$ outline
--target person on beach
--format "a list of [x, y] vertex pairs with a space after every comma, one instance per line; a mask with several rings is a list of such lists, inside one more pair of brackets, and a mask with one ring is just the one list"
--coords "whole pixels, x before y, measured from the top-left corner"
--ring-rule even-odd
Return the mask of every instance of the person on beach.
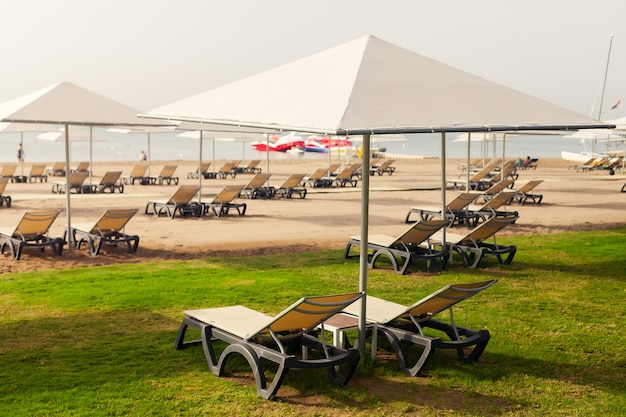
[[23, 148], [22, 143], [19, 143], [17, 149], [17, 156], [18, 162], [23, 162], [25, 153], [24, 152]]
[[147, 157], [146, 153], [142, 150], [140, 154], [140, 160], [143, 161], [147, 161]]

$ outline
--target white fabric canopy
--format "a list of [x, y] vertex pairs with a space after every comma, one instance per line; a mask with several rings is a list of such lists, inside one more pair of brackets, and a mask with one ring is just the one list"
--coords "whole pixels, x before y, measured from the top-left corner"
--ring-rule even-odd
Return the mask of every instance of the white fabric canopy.
[[149, 117], [279, 128], [285, 130], [306, 131], [315, 133], [342, 134], [386, 133], [390, 131], [406, 133], [419, 133], [443, 131], [464, 131], [544, 129], [574, 129], [591, 125], [602, 128], [607, 125], [574, 112], [473, 75], [371, 36], [366, 36], [328, 50], [212, 90], [148, 111]]

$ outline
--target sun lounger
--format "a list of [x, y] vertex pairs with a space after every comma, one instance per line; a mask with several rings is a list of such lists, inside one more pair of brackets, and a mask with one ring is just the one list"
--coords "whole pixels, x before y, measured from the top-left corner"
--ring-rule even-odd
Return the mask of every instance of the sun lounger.
[[523, 170], [533, 169], [533, 170], [537, 168], [538, 162], [538, 158], [531, 158], [531, 159], [527, 161], [523, 161], [518, 168], [522, 169]]
[[[476, 268], [485, 256], [495, 256], [500, 264], [510, 264], [512, 261], [516, 252], [516, 247], [513, 245], [509, 246], [499, 245], [496, 240], [496, 233], [517, 220], [518, 216], [513, 216], [499, 217], [495, 216], [488, 219], [464, 235], [447, 232], [445, 233], [446, 240], [444, 244], [443, 239], [443, 234], [440, 232], [435, 233], [431, 240], [433, 243], [438, 242], [447, 246], [450, 251], [456, 251], [461, 257], [466, 267]], [[488, 242], [491, 238], [493, 243]], [[506, 258], [502, 257], [506, 254]]]
[[64, 176], [66, 175], [65, 162], [55, 162], [52, 167], [47, 170], [47, 175], [54, 176]]
[[178, 186], [179, 178], [174, 176], [174, 174], [177, 168], [177, 165], [165, 165], [162, 169], [159, 175], [150, 182], [157, 183], [162, 186], [164, 182], [170, 185], [173, 183]]
[[[318, 325], [323, 328], [323, 322], [362, 297], [363, 293], [352, 293], [302, 298], [279, 314], [273, 317], [240, 305], [186, 311], [175, 341], [175, 349], [179, 350], [191, 346], [202, 344], [208, 368], [216, 375], [223, 376], [227, 360], [234, 354], [241, 355], [249, 364], [255, 377], [257, 394], [266, 399], [274, 399], [289, 369], [327, 369], [332, 383], [346, 385], [351, 378], [361, 357], [356, 349], [344, 349], [326, 344], [323, 333], [321, 338], [316, 337]], [[264, 365], [266, 360], [278, 366], [272, 381], [268, 383]], [[188, 326], [200, 330], [200, 340], [185, 341], [185, 336]], [[219, 354], [215, 346], [224, 343], [228, 344]]]
[[511, 202], [518, 193], [515, 191], [501, 191], [481, 205], [470, 204], [466, 207], [469, 211], [468, 215], [475, 216], [477, 221], [484, 221], [488, 218], [498, 216], [518, 216], [518, 212], [514, 211], [504, 210], [505, 206]]
[[72, 241], [77, 249], [81, 248], [82, 243], [87, 243], [89, 247], [91, 256], [96, 256], [99, 254], [102, 244], [113, 246], [125, 243], [129, 253], [135, 253], [139, 243], [139, 237], [136, 235], [131, 235], [125, 234], [124, 230], [127, 223], [136, 213], [137, 209], [110, 209], [105, 211], [95, 223], [83, 224], [71, 224]]
[[[447, 203], [445, 209], [445, 218], [449, 220], [451, 225], [455, 224], [472, 226], [477, 224], [478, 216], [468, 211], [467, 206], [480, 195], [472, 192], [461, 192], [455, 196], [452, 200]], [[428, 220], [434, 218], [442, 218], [441, 207], [431, 206], [426, 206], [422, 207], [411, 207], [405, 218], [405, 223], [413, 222], [409, 219], [413, 213], [417, 214], [421, 220]]]
[[[83, 184], [89, 175], [88, 171], [76, 171], [71, 173], [69, 179], [69, 192], [82, 193], [90, 193], [92, 189], [88, 184]], [[67, 188], [67, 183], [64, 181], [60, 182], [56, 182], [52, 187], [52, 193], [65, 193]]]
[[154, 184], [154, 178], [146, 176], [146, 174], [148, 167], [146, 163], [141, 163], [135, 165], [132, 170], [130, 175], [122, 178], [123, 184], [130, 185], [134, 185], [135, 181], [138, 181], [140, 185], [145, 185]]
[[202, 212], [202, 206], [195, 202], [191, 201], [197, 194], [201, 187], [194, 185], [181, 185], [168, 200], [149, 201], [145, 208], [145, 214], [153, 214], [158, 217], [164, 214], [173, 219], [177, 213], [184, 217], [194, 216], [195, 217], [199, 217]]
[[[368, 267], [374, 268], [376, 262], [380, 256], [385, 255], [390, 261], [396, 274], [405, 274], [412, 261], [424, 260], [430, 263], [439, 260], [438, 270], [442, 270], [445, 266], [448, 259], [448, 252], [445, 246], [438, 250], [429, 245], [429, 238], [436, 232], [449, 224], [448, 220], [434, 219], [432, 220], [422, 220], [413, 224], [397, 237], [373, 234], [368, 236], [368, 256]], [[360, 236], [351, 236], [344, 251], [344, 258], [349, 258], [352, 246], [359, 248], [361, 241]]]
[[236, 176], [237, 171], [235, 166], [234, 166], [233, 162], [227, 162], [219, 168], [219, 169], [216, 173], [216, 175], [223, 179], [227, 178], [229, 175], [233, 178], [237, 177]]
[[48, 236], [50, 227], [58, 216], [59, 210], [48, 210], [46, 211], [39, 211], [25, 212], [22, 218], [15, 228], [8, 228], [0, 229], [0, 253], [4, 253], [7, 246], [10, 250], [12, 255], [15, 260], [19, 260], [23, 249], [26, 248], [31, 248], [43, 251], [46, 247], [50, 247], [56, 256], [60, 256], [62, 252], [64, 241], [62, 237], [53, 238]]
[[[483, 180], [488, 177], [492, 171], [494, 167], [494, 163], [490, 163], [486, 165], [486, 166], [469, 178], [469, 190], [483, 191], [492, 185], [488, 182]], [[460, 175], [458, 179], [454, 180], [446, 181], [446, 184], [452, 185], [455, 190], [467, 190], [468, 181], [466, 175]]]
[[48, 178], [48, 177], [45, 172], [46, 167], [42, 164], [34, 164], [31, 168], [30, 174], [28, 176], [28, 182], [36, 182], [37, 178], [41, 182], [47, 182]]
[[209, 174], [208, 170], [211, 164], [210, 162], [202, 162], [200, 166], [200, 168], [195, 171], [188, 172], [187, 177], [189, 179], [198, 179], [200, 175], [204, 176], [206, 178], [205, 174]]
[[332, 178], [326, 175], [329, 169], [326, 168], [320, 168], [315, 170], [312, 174], [303, 178], [302, 183], [305, 187], [307, 184], [313, 188], [327, 188], [331, 186], [333, 182]]
[[376, 175], [374, 174], [382, 175], [387, 172], [390, 176], [391, 175], [395, 172], [395, 167], [391, 166], [391, 165], [396, 161], [392, 159], [384, 159], [381, 163], [376, 165], [372, 164], [372, 166], [370, 169], [370, 175]]
[[483, 180], [491, 187], [496, 183], [500, 182], [504, 180], [510, 179], [514, 181], [518, 179], [519, 175], [516, 171], [517, 171], [517, 167], [514, 161], [508, 161], [502, 166], [497, 166], [487, 178]]
[[332, 186], [344, 187], [349, 183], [352, 187], [356, 187], [358, 178], [358, 174], [357, 172], [360, 168], [362, 164], [352, 164], [347, 166], [338, 173], [333, 179]]
[[0, 173], [0, 178], [5, 178], [11, 181], [11, 182], [15, 182], [16, 178], [17, 178], [15, 174], [17, 167], [17, 165], [13, 164], [3, 165], [1, 172]]
[[257, 167], [261, 161], [262, 160], [253, 160], [249, 162], [249, 164], [245, 167], [238, 167], [236, 168], [238, 173], [253, 174], [259, 173], [262, 172], [262, 169]]
[[[427, 363], [429, 359], [436, 350], [445, 349], [451, 349], [456, 350], [459, 360], [470, 363], [476, 362], [483, 352], [491, 338], [488, 330], [474, 330], [456, 325], [452, 308], [460, 302], [495, 284], [497, 279], [492, 280], [463, 284], [448, 285], [422, 299], [410, 306], [405, 306], [368, 295], [366, 297], [366, 319], [377, 323], [376, 332], [385, 336], [397, 356], [400, 369], [405, 374], [411, 376], [417, 376]], [[421, 355], [412, 363], [407, 348], [411, 345], [416, 345], [422, 347]], [[345, 312], [358, 316], [361, 312], [361, 303], [355, 303], [345, 308]], [[440, 313], [449, 310], [449, 323], [435, 318]], [[424, 331], [428, 333], [442, 332], [441, 338], [427, 335]], [[466, 354], [464, 350], [473, 347], [470, 353]]]
[[80, 162], [75, 169], [72, 169], [71, 172], [89, 172], [89, 162]]
[[92, 186], [92, 193], [104, 193], [108, 190], [110, 193], [114, 193], [117, 189], [120, 193], [124, 193], [124, 186], [120, 179], [122, 172], [120, 171], [107, 171], [102, 178], [99, 184]]
[[473, 203], [481, 203], [479, 202], [485, 203], [499, 193], [504, 190], [508, 188], [512, 188], [514, 184], [514, 180], [510, 179], [506, 179], [495, 183], [489, 188], [482, 192], [474, 192], [477, 196]]
[[512, 201], [517, 203], [523, 205], [529, 200], [536, 204], [540, 204], [543, 198], [543, 194], [535, 194], [533, 190], [544, 181], [542, 180], [533, 180], [528, 182], [518, 189]]
[[238, 203], [236, 200], [242, 192], [244, 187], [243, 185], [231, 185], [229, 186], [225, 186], [210, 202], [202, 203], [204, 207], [202, 211], [205, 214], [211, 211], [215, 216], [220, 217], [228, 214], [230, 209], [235, 209], [241, 216], [245, 215], [247, 204], [245, 203]]
[[7, 184], [9, 180], [8, 178], [0, 178], [0, 207], [2, 207], [5, 203], [7, 208], [12, 206], [11, 205], [12, 200], [11, 196], [7, 195], [4, 194], [5, 189]]
[[464, 171], [471, 170], [475, 171], [475, 172], [481, 169], [483, 164], [483, 160], [482, 158], [478, 158], [471, 161], [468, 166], [468, 164], [461, 164], [457, 166], [457, 170], [458, 169], [464, 172]]
[[244, 196], [249, 199], [266, 198], [273, 198], [276, 189], [265, 185], [270, 178], [271, 174], [257, 173], [247, 185], [243, 189], [241, 193]]
[[302, 181], [305, 175], [301, 174], [291, 174], [285, 181], [276, 191], [276, 194], [284, 198], [292, 198], [293, 194], [297, 194], [302, 199], [306, 198], [307, 191], [305, 187], [301, 186]]

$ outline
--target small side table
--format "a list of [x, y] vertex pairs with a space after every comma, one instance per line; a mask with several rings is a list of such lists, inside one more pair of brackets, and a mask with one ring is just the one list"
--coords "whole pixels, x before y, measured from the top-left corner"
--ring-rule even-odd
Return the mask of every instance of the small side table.
[[[324, 329], [333, 332], [333, 345], [344, 349], [344, 339], [345, 331], [354, 329], [358, 329], [359, 323], [359, 318], [356, 316], [344, 313], [338, 313], [333, 316], [324, 322]], [[372, 330], [371, 343], [371, 355], [373, 360], [376, 360], [377, 344], [377, 326], [375, 322], [367, 321], [366, 324], [367, 328]]]

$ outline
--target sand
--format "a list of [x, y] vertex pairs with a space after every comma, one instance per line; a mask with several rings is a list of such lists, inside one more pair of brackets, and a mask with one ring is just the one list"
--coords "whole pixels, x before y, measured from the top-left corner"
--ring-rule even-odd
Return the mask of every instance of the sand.
[[[0, 273], [167, 260], [238, 254], [288, 253], [308, 250], [344, 248], [349, 236], [359, 234], [361, 213], [361, 181], [355, 188], [309, 188], [305, 199], [240, 200], [248, 204], [244, 217], [232, 212], [225, 217], [178, 218], [158, 217], [144, 214], [147, 201], [168, 199], [176, 189], [177, 185], [127, 185], [123, 194], [71, 194], [72, 223], [94, 222], [106, 208], [138, 208], [138, 212], [128, 224], [126, 232], [141, 236], [137, 254], [129, 254], [122, 248], [105, 248], [98, 257], [90, 257], [88, 249], [66, 251], [58, 258], [48, 250], [43, 252], [25, 251], [18, 262], [7, 253], [0, 257]], [[577, 172], [568, 168], [569, 163], [561, 160], [540, 160], [536, 170], [520, 170], [514, 190], [530, 180], [541, 179], [545, 181], [535, 189], [544, 196], [541, 204], [511, 205], [521, 215], [517, 223], [502, 231], [502, 235], [557, 233], [565, 231], [600, 229], [626, 224], [626, 216], [623, 209], [626, 193], [619, 192], [626, 179], [621, 172], [611, 175], [606, 171]], [[441, 160], [436, 159], [396, 160], [394, 175], [371, 176], [370, 207], [370, 233], [396, 235], [406, 228], [404, 220], [410, 206], [439, 205], [441, 200], [440, 180]], [[13, 198], [13, 206], [0, 208], [0, 227], [14, 227], [25, 211], [54, 208], [63, 210], [49, 232], [54, 236], [62, 236], [66, 227], [65, 196], [50, 192], [54, 183], [64, 181], [64, 177], [49, 177], [45, 183], [8, 183], [4, 194]], [[291, 173], [309, 174], [327, 163], [322, 160], [291, 159], [270, 161], [271, 185], [279, 187]], [[179, 165], [176, 172], [181, 184], [198, 184], [198, 179], [188, 179], [186, 175], [198, 165], [193, 161], [152, 161], [151, 174], [156, 177], [165, 164]], [[226, 184], [248, 184], [253, 174], [238, 174], [235, 178], [202, 180], [203, 197], [206, 201]], [[97, 185], [106, 171], [121, 170], [125, 176], [130, 173], [135, 161], [110, 163], [94, 162], [92, 182]], [[458, 167], [464, 160], [454, 159], [447, 162], [447, 179], [457, 178], [461, 173]], [[446, 196], [450, 200], [458, 191], [448, 189]], [[264, 160], [260, 165], [265, 173], [268, 165]], [[225, 162], [218, 159], [214, 164], [219, 167]], [[24, 172], [30, 172], [30, 165], [27, 161]]]

